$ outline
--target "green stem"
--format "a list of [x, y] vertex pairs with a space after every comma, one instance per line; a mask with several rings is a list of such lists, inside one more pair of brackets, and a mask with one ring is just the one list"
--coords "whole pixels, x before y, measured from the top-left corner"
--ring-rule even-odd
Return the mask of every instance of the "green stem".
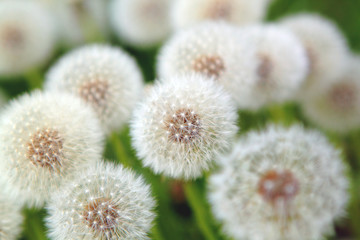
[[184, 184], [184, 187], [187, 198], [192, 209], [195, 215], [196, 221], [199, 227], [205, 238], [205, 239], [210, 240], [217, 240], [221, 239], [221, 238], [214, 229], [211, 223], [211, 216], [209, 216], [208, 210], [206, 207], [206, 200], [201, 198], [203, 198], [200, 191], [197, 187], [196, 183], [191, 182], [187, 182], [189, 183]]
[[125, 151], [125, 149], [119, 137], [116, 133], [113, 133], [110, 140], [111, 144], [116, 156], [117, 160], [121, 163], [126, 167], [132, 167], [132, 165]]
[[45, 228], [42, 217], [40, 212], [35, 210], [30, 209], [26, 209], [25, 212], [26, 218], [24, 224], [25, 228], [24, 229], [24, 234], [26, 238], [27, 239], [46, 240], [48, 240], [47, 236], [46, 238]]

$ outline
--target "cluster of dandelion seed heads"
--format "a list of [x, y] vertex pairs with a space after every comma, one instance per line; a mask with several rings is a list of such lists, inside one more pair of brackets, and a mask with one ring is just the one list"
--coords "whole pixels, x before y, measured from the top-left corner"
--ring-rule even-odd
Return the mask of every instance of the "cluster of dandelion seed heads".
[[66, 183], [62, 189], [53, 196], [48, 208], [49, 210], [49, 216], [47, 219], [47, 224], [50, 230], [49, 236], [54, 240], [79, 239], [148, 239], [147, 234], [151, 227], [155, 216], [153, 210], [155, 203], [151, 195], [150, 187], [144, 182], [142, 178], [138, 177], [132, 172], [121, 167], [108, 163], [100, 163], [89, 168], [80, 176], [73, 181]]
[[14, 101], [4, 111], [0, 120], [0, 138], [3, 143], [0, 147], [1, 157], [0, 169], [12, 187], [12, 192], [16, 195], [20, 195], [23, 200], [30, 205], [41, 205], [48, 199], [51, 192], [58, 188], [64, 179], [69, 178], [88, 163], [96, 162], [101, 156], [103, 144], [103, 132], [93, 111], [77, 98], [69, 94], [34, 92], [30, 95], [25, 95]]
[[256, 66], [256, 72], [255, 79], [256, 85], [249, 94], [249, 98], [253, 100], [248, 103], [248, 108], [256, 109], [272, 102], [283, 102], [292, 99], [304, 81], [308, 72], [308, 61], [305, 50], [301, 43], [292, 32], [280, 26], [271, 24], [267, 25], [259, 25], [243, 28], [242, 33], [247, 39], [255, 44]]
[[254, 0], [250, 1], [242, 0], [177, 0], [173, 2], [171, 12], [171, 21], [174, 29], [178, 30], [193, 26], [205, 20], [220, 20], [228, 22], [235, 25], [242, 25], [260, 21], [264, 16], [267, 5], [267, 0]]
[[38, 3], [32, 0], [26, 1], [12, 0], [0, 1], [0, 74], [5, 75], [9, 75], [20, 74], [28, 70], [44, 63], [52, 53], [55, 43], [56, 36], [53, 19], [49, 13]]
[[10, 200], [7, 196], [5, 192], [3, 191], [5, 186], [1, 182], [0, 184], [0, 188], [1, 186], [0, 193], [0, 239], [9, 240], [16, 240], [21, 231], [21, 225], [23, 218], [21, 214], [21, 207], [19, 204], [15, 204], [14, 201]]
[[142, 92], [143, 81], [140, 70], [134, 60], [121, 49], [104, 45], [89, 45], [75, 50], [59, 60], [59, 62], [52, 67], [47, 75], [47, 81], [44, 86], [48, 90], [62, 91], [71, 93], [79, 97], [92, 106], [101, 122], [104, 130], [108, 133], [114, 130], [117, 130], [123, 126], [129, 118], [133, 107], [140, 97]]
[[142, 47], [146, 47], [154, 45], [162, 41], [169, 35], [171, 30], [169, 20], [169, 11], [171, 0], [113, 0], [111, 10], [111, 21], [114, 29], [118, 35], [131, 44]]
[[161, 50], [158, 60], [158, 71], [161, 81], [165, 81], [172, 78], [172, 76], [184, 73], [198, 73], [210, 78], [223, 86], [232, 96], [239, 106], [247, 105], [251, 101], [248, 96], [251, 90], [255, 87], [256, 65], [255, 46], [240, 35], [239, 30], [232, 26], [225, 23], [206, 22], [196, 27], [176, 33], [164, 46]]
[[360, 75], [360, 56], [352, 56], [344, 74], [338, 78], [328, 82], [315, 84], [314, 87], [308, 95], [308, 97], [302, 101], [302, 106], [305, 116], [309, 118], [311, 121], [324, 128], [340, 133], [345, 133], [358, 127], [360, 123]]
[[337, 218], [343, 215], [347, 199], [347, 188], [348, 184], [345, 174], [345, 167], [340, 159], [339, 152], [330, 145], [324, 136], [317, 132], [305, 130], [297, 125], [287, 129], [271, 126], [261, 133], [253, 132], [243, 139], [236, 143], [232, 152], [221, 159], [221, 167], [220, 171], [212, 175], [209, 180], [209, 197], [215, 216], [221, 221], [226, 232], [237, 239], [267, 239], [271, 240], [280, 239], [319, 239], [332, 231], [332, 222]]
[[155, 172], [176, 178], [183, 178], [188, 179], [198, 177], [211, 166], [213, 158], [220, 152], [227, 148], [237, 129], [235, 125], [236, 113], [231, 99], [221, 87], [206, 77], [196, 74], [190, 74], [176, 77], [155, 85], [139, 108], [135, 112], [131, 127], [131, 133], [134, 147], [145, 166], [150, 166]]
[[310, 71], [306, 82], [299, 94], [300, 99], [306, 98], [306, 92], [314, 83], [319, 82], [327, 81], [331, 79], [340, 77], [344, 72], [348, 56], [348, 48], [344, 37], [334, 23], [318, 15], [312, 14], [299, 14], [297, 15], [288, 17], [282, 20], [280, 24], [292, 31], [299, 38], [306, 50], [309, 62], [309, 69]]

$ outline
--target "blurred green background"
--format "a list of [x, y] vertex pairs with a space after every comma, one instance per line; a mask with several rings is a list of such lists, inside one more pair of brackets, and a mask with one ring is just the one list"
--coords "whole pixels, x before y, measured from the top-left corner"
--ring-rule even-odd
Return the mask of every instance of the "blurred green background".
[[[152, 239], [180, 240], [185, 239], [227, 239], [220, 233], [218, 224], [214, 221], [205, 198], [205, 180], [201, 179], [185, 185], [184, 194], [181, 189], [182, 183], [174, 181], [158, 176], [154, 176], [149, 170], [141, 168], [141, 164], [136, 157], [131, 147], [127, 128], [120, 133], [115, 133], [109, 138], [105, 153], [106, 158], [118, 161], [144, 175], [147, 180], [152, 183], [154, 194], [158, 201], [156, 225], [152, 232]], [[270, 7], [267, 17], [268, 22], [289, 14], [307, 11], [319, 13], [335, 21], [346, 37], [351, 48], [355, 52], [360, 52], [360, 0], [274, 0]], [[350, 175], [352, 179], [351, 198], [348, 217], [337, 223], [335, 235], [328, 239], [360, 239], [360, 132], [354, 132], [345, 136], [341, 137], [328, 133], [328, 137], [338, 146], [344, 150], [344, 157], [349, 163], [351, 168]], [[241, 135], [250, 129], [258, 129], [270, 121], [280, 122], [287, 125], [299, 121], [307, 125], [311, 125], [304, 120], [296, 104], [289, 104], [285, 106], [275, 106], [257, 113], [240, 112]], [[62, 55], [71, 49], [60, 49], [52, 60], [43, 69], [31, 72], [25, 76], [12, 79], [0, 79], [0, 87], [4, 89], [11, 98], [40, 86], [44, 75], [48, 67]], [[153, 81], [156, 76], [155, 71], [155, 61], [158, 48], [143, 50], [123, 45], [116, 37], [111, 37], [110, 42], [124, 48], [136, 58], [142, 69], [147, 82]], [[46, 230], [42, 220], [46, 214], [46, 210], [26, 209], [24, 213], [26, 217], [24, 224], [24, 229], [21, 239], [34, 240], [47, 239], [45, 234]], [[188, 202], [183, 196], [187, 196]]]

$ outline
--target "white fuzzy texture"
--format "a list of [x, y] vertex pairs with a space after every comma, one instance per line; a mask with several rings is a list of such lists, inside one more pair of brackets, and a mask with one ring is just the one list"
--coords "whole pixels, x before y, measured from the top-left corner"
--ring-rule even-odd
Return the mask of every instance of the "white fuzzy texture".
[[55, 31], [54, 20], [47, 10], [38, 3], [32, 0], [25, 1], [15, 0], [5, 0], [0, 2], [0, 75], [14, 75], [24, 73], [24, 72], [43, 64], [52, 54], [56, 40], [56, 35]]
[[[98, 161], [103, 151], [103, 132], [93, 111], [78, 99], [68, 94], [34, 92], [30, 95], [26, 94], [11, 102], [3, 112], [0, 121], [0, 165], [0, 172], [12, 188], [12, 192], [19, 200], [24, 201], [29, 205], [42, 206], [48, 199], [51, 193], [58, 188], [65, 179], [70, 178], [87, 164]], [[42, 151], [37, 153], [31, 151]], [[46, 137], [47, 133], [51, 137]]]
[[265, 14], [269, 0], [196, 0], [174, 0], [173, 3], [171, 13], [171, 20], [174, 30], [182, 29], [193, 26], [198, 23], [207, 20], [222, 20], [237, 25], [243, 25], [261, 21]]
[[[226, 23], [212, 22], [206, 22], [190, 29], [176, 33], [164, 46], [161, 50], [158, 59], [158, 73], [161, 81], [166, 81], [173, 78], [172, 76], [184, 73], [199, 73], [208, 76], [206, 72], [200, 71], [195, 68], [200, 58], [204, 57], [217, 58], [221, 60], [223, 67], [221, 71], [216, 75], [212, 76], [216, 82], [220, 83], [231, 95], [239, 107], [244, 107], [249, 105], [254, 100], [248, 95], [255, 86], [256, 72], [256, 68], [255, 45], [240, 35], [238, 29]], [[213, 69], [208, 63], [203, 66], [208, 69]]]
[[325, 82], [331, 79], [339, 77], [344, 73], [348, 58], [348, 49], [346, 41], [344, 37], [335, 24], [329, 20], [322, 17], [322, 16], [314, 14], [299, 14], [297, 15], [288, 17], [282, 20], [280, 24], [294, 32], [294, 33], [300, 40], [306, 49], [309, 59], [309, 65], [310, 71], [308, 77], [299, 94], [299, 98], [302, 99], [306, 98], [306, 92], [311, 89], [314, 83], [319, 82]]
[[102, 36], [106, 36], [109, 30], [109, 26], [107, 12], [107, 0], [60, 0], [62, 1], [54, 0], [36, 0], [44, 3], [52, 13], [56, 21], [59, 36], [63, 44], [67, 46], [73, 46], [81, 44], [91, 39], [98, 38], [97, 34], [101, 34]]
[[0, 184], [1, 189], [0, 192], [0, 239], [9, 240], [16, 240], [21, 231], [21, 225], [23, 218], [21, 214], [21, 207], [20, 205], [15, 203], [8, 198], [5, 194], [3, 190], [3, 185]]
[[308, 72], [308, 61], [306, 53], [301, 43], [294, 34], [285, 28], [280, 26], [271, 24], [272, 25], [256, 25], [242, 29], [242, 35], [246, 37], [251, 42], [255, 44], [256, 66], [256, 84], [252, 90], [248, 92], [250, 101], [248, 103], [247, 108], [253, 109], [257, 109], [271, 103], [278, 102], [283, 102], [292, 99], [297, 92], [304, 81]]
[[135, 111], [131, 126], [131, 134], [134, 146], [137, 151], [138, 157], [142, 159], [145, 166], [149, 166], [155, 173], [160, 173], [175, 178], [191, 179], [199, 177], [210, 167], [215, 156], [227, 148], [237, 129], [235, 123], [237, 116], [231, 99], [224, 90], [210, 79], [194, 74], [174, 77], [163, 83], [157, 83], [150, 91], [145, 100]]
[[[333, 220], [344, 215], [344, 210], [347, 200], [347, 189], [348, 183], [344, 173], [345, 169], [338, 151], [333, 148], [324, 136], [315, 131], [305, 130], [299, 126], [294, 126], [288, 129], [271, 126], [264, 132], [253, 132], [235, 144], [232, 153], [221, 158], [221, 170], [210, 177], [209, 182], [209, 198], [215, 215], [223, 224], [225, 232], [236, 239], [271, 240], [287, 239], [292, 240], [320, 240], [325, 235], [331, 233]], [[277, 208], [265, 200], [258, 190], [258, 184], [263, 175], [269, 170], [282, 171], [287, 170], [291, 172], [298, 181], [299, 189], [286, 212], [282, 207]], [[287, 216], [283, 213], [288, 212]]]
[[[52, 200], [48, 206], [49, 216], [46, 220], [49, 230], [49, 236], [54, 240], [82, 239], [87, 240], [99, 240], [122, 239], [126, 240], [139, 239], [148, 239], [147, 234], [151, 227], [155, 216], [153, 209], [156, 203], [151, 195], [150, 186], [144, 182], [142, 178], [137, 176], [131, 171], [119, 166], [108, 163], [99, 163], [80, 173], [75, 180], [64, 185], [60, 191], [53, 195]], [[100, 201], [104, 199], [113, 204], [107, 206], [109, 210], [110, 215], [106, 216], [106, 212], [96, 212], [96, 207], [94, 212], [87, 213], [88, 209], [86, 207], [94, 201]], [[91, 219], [94, 215], [101, 216], [96, 224], [89, 226], [86, 218]], [[100, 232], [98, 225], [106, 226], [106, 230]], [[112, 218], [112, 221], [106, 220]]]
[[111, 21], [116, 34], [130, 44], [142, 47], [147, 47], [155, 45], [162, 41], [170, 34], [169, 11], [169, 7], [171, 0], [113, 0], [110, 12]]
[[346, 133], [355, 129], [360, 128], [360, 57], [356, 56], [351, 59], [349, 64], [346, 69], [346, 72], [340, 77], [330, 82], [316, 84], [307, 98], [302, 101], [302, 106], [306, 117], [320, 127], [340, 133]]
[[119, 48], [102, 45], [89, 45], [75, 50], [66, 55], [57, 62], [48, 72], [44, 89], [51, 90], [68, 92], [80, 97], [86, 102], [93, 107], [106, 133], [109, 133], [122, 127], [130, 117], [132, 110], [142, 94], [143, 82], [141, 72], [134, 59], [125, 52]]

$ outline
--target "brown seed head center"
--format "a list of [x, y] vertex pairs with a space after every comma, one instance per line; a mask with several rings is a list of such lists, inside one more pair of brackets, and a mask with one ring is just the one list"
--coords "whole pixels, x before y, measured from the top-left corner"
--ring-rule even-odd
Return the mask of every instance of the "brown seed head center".
[[290, 171], [286, 170], [282, 171], [270, 170], [265, 173], [260, 180], [258, 184], [258, 192], [263, 198], [266, 201], [275, 206], [280, 200], [286, 204], [287, 204], [298, 194], [299, 190], [299, 182]]
[[62, 152], [63, 146], [63, 140], [58, 131], [53, 129], [43, 129], [36, 132], [31, 138], [28, 144], [28, 150], [27, 155], [31, 162], [36, 166], [47, 168], [52, 171], [59, 171], [62, 164], [63, 156]]
[[105, 106], [108, 95], [109, 86], [108, 82], [104, 81], [96, 80], [95, 81], [87, 82], [82, 85], [79, 89], [79, 93], [80, 97], [90, 104], [96, 108], [100, 108]]
[[2, 31], [1, 35], [1, 39], [5, 47], [13, 49], [18, 49], [22, 47], [24, 42], [24, 37], [21, 31], [18, 29], [14, 27], [11, 27], [9, 26]]
[[260, 79], [260, 83], [262, 84], [266, 84], [270, 83], [268, 81], [272, 71], [273, 67], [273, 63], [270, 58], [266, 55], [259, 55], [260, 63], [257, 69], [257, 73]]
[[225, 70], [225, 65], [223, 59], [219, 56], [208, 56], [204, 55], [199, 57], [194, 60], [192, 65], [194, 70], [197, 72], [207, 75], [209, 77], [213, 77], [217, 80], [220, 76]]
[[223, 0], [216, 0], [210, 7], [207, 14], [208, 14], [207, 16], [211, 19], [227, 19], [231, 17], [231, 13], [232, 7], [229, 1]]
[[335, 109], [342, 111], [348, 111], [354, 108], [356, 104], [356, 87], [355, 87], [350, 84], [339, 84], [334, 86], [331, 90], [329, 95], [331, 103], [335, 106]]
[[201, 126], [200, 119], [198, 115], [193, 111], [189, 109], [179, 109], [173, 114], [168, 116], [165, 120], [165, 128], [168, 132], [168, 137], [171, 141], [183, 143], [190, 143], [195, 139], [200, 136]]
[[83, 218], [86, 224], [91, 228], [97, 232], [105, 233], [108, 235], [112, 233], [118, 224], [119, 219], [120, 215], [117, 207], [110, 199], [104, 198], [99, 198], [92, 201], [85, 206], [83, 213]]

